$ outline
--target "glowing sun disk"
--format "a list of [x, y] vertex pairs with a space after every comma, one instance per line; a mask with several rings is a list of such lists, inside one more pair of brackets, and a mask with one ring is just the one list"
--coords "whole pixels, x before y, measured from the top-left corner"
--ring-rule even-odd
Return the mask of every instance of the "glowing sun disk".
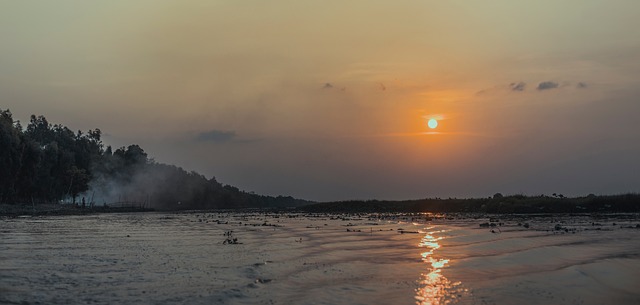
[[436, 119], [432, 118], [428, 120], [427, 124], [430, 129], [435, 129], [438, 125], [438, 121]]

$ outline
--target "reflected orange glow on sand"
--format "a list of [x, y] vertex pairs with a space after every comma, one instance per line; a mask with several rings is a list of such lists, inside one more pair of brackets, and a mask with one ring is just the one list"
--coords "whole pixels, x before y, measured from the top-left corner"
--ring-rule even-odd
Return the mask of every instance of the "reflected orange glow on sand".
[[421, 241], [419, 245], [421, 247], [427, 248], [427, 251], [421, 253], [423, 261], [428, 264], [429, 273], [423, 273], [419, 283], [421, 287], [416, 290], [416, 304], [421, 305], [434, 305], [445, 304], [456, 298], [458, 294], [458, 290], [461, 289], [460, 282], [453, 283], [440, 273], [442, 268], [446, 266], [450, 260], [445, 258], [439, 259], [433, 257], [434, 251], [441, 247], [439, 241], [445, 237], [436, 237], [435, 234], [445, 232], [441, 230], [439, 231], [429, 231]]

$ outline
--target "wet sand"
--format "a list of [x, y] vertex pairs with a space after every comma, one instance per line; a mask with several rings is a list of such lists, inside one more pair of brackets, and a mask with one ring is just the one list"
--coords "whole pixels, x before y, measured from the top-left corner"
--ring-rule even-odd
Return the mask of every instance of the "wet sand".
[[[544, 217], [532, 217], [511, 219], [507, 216], [494, 222], [504, 226], [484, 227], [470, 221], [452, 221], [435, 234], [441, 237], [440, 248], [435, 251], [435, 256], [449, 260], [442, 272], [443, 277], [457, 282], [469, 292], [461, 304], [640, 304], [640, 229], [637, 215], [583, 216], [564, 217], [548, 215]], [[522, 227], [526, 223], [530, 228]]]
[[329, 304], [517, 304], [601, 304], [605, 303], [636, 304], [640, 302], [640, 230], [634, 227], [639, 221], [637, 216], [596, 219], [587, 216], [490, 219], [484, 216], [447, 217], [392, 215], [324, 215], [237, 213], [136, 213], [68, 216], [5, 218], [0, 223], [0, 303], [49, 304]]
[[[3, 219], [2, 230], [0, 281], [0, 302], [11, 303], [23, 302], [49, 304], [84, 303], [227, 304], [371, 304], [383, 299], [412, 304], [422, 266], [416, 246], [420, 238], [419, 234], [399, 234], [396, 229], [415, 225], [394, 221], [374, 221], [300, 217], [227, 214], [177, 214], [137, 213], [37, 218]], [[225, 244], [228, 230], [238, 244]]]

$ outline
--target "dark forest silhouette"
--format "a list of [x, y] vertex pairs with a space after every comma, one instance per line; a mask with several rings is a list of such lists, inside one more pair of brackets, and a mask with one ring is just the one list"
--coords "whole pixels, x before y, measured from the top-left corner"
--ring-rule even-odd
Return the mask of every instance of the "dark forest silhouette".
[[62, 124], [50, 124], [45, 117], [32, 115], [25, 129], [19, 121], [14, 121], [10, 110], [0, 110], [0, 203], [17, 204], [30, 204], [70, 202], [77, 205], [136, 204], [147, 208], [164, 209], [200, 209], [298, 206], [309, 202], [282, 196], [264, 196], [242, 191], [233, 186], [220, 184], [215, 178], [209, 179], [195, 172], [188, 172], [177, 166], [159, 163], [152, 160], [142, 148], [135, 144], [113, 150], [101, 141], [101, 129], [74, 132]]

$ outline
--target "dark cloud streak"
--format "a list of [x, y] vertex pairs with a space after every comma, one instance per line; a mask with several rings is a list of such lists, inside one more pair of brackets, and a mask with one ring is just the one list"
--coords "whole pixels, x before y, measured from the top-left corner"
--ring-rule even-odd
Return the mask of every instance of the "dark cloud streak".
[[546, 90], [555, 89], [559, 87], [559, 84], [555, 82], [551, 81], [545, 81], [538, 84], [537, 90], [542, 91], [542, 90]]

